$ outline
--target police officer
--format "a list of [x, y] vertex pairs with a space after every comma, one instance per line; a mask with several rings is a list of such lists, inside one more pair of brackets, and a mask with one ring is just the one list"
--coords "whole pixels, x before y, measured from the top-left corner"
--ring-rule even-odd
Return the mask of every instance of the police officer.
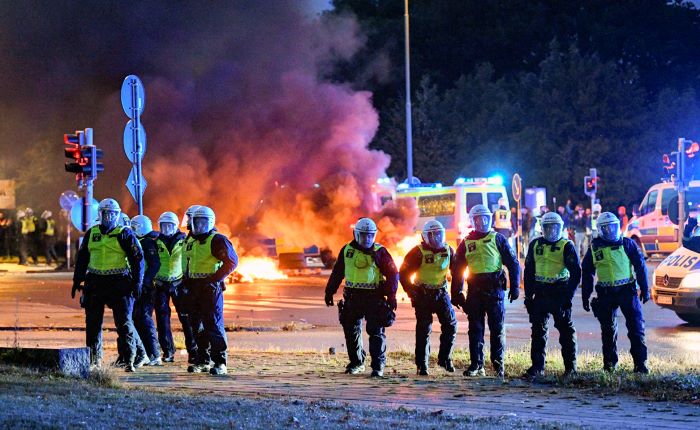
[[182, 290], [182, 257], [184, 246], [185, 234], [178, 230], [179, 221], [177, 215], [172, 212], [164, 212], [158, 219], [160, 233], [156, 241], [160, 263], [160, 268], [155, 277], [155, 310], [159, 341], [164, 355], [163, 362], [174, 362], [175, 348], [172, 333], [170, 319], [171, 314], [170, 303], [171, 298], [182, 326], [184, 336], [190, 364], [196, 363], [197, 347], [188, 312], [185, 307], [184, 294]]
[[51, 265], [53, 263], [58, 264], [58, 257], [55, 249], [56, 239], [56, 224], [51, 211], [46, 210], [42, 213], [41, 217], [43, 221], [42, 235], [43, 235], [42, 241], [44, 249], [47, 265]]
[[134, 297], [138, 297], [142, 287], [144, 267], [143, 251], [137, 238], [131, 230], [117, 225], [121, 209], [115, 200], [108, 198], [99, 202], [100, 225], [91, 227], [86, 233], [78, 252], [71, 294], [73, 298], [76, 291], [83, 290], [83, 303], [86, 313], [86, 343], [91, 351], [91, 365], [100, 366], [102, 355], [102, 326], [105, 305], [111, 308], [118, 334], [124, 341], [124, 351], [126, 363], [125, 371], [131, 372], [135, 371], [134, 362], [136, 357], [135, 330], [132, 319]]
[[[215, 215], [212, 209], [204, 205], [195, 210], [192, 216], [192, 237], [187, 241], [182, 260], [183, 268], [183, 282], [188, 292], [187, 301], [198, 348], [197, 362], [188, 367], [188, 373], [208, 372], [213, 375], [225, 375], [227, 371], [227, 341], [223, 318], [223, 294], [226, 278], [237, 268], [238, 258], [232, 245], [227, 237], [215, 231]], [[210, 360], [215, 364], [211, 368]]]
[[554, 325], [558, 330], [565, 370], [564, 376], [567, 377], [576, 372], [576, 361], [577, 347], [576, 334], [572, 318], [572, 300], [581, 278], [581, 270], [577, 253], [573, 242], [563, 237], [564, 223], [559, 214], [550, 211], [541, 217], [543, 235], [530, 243], [524, 270], [525, 303], [532, 326], [531, 351], [532, 366], [526, 371], [526, 377], [532, 378], [544, 375], [549, 316], [553, 317]]
[[133, 314], [134, 324], [150, 361], [147, 365], [156, 366], [162, 365], [161, 353], [155, 325], [153, 319], [155, 288], [154, 283], [155, 277], [161, 267], [156, 240], [159, 234], [153, 231], [151, 219], [144, 215], [137, 215], [130, 220], [131, 228], [138, 238], [143, 250], [145, 261], [145, 269], [142, 294], [135, 302]]
[[[415, 359], [418, 375], [428, 375], [428, 367], [430, 352], [430, 336], [433, 319], [432, 315], [436, 314], [441, 325], [440, 347], [438, 355], [438, 365], [444, 368], [450, 373], [455, 371], [451, 358], [456, 338], [457, 322], [447, 289], [447, 275], [454, 258], [454, 251], [445, 241], [445, 230], [442, 224], [434, 219], [425, 223], [422, 233], [422, 243], [410, 250], [405, 257], [399, 273], [402, 286], [408, 295], [415, 310], [416, 320], [416, 336]], [[411, 276], [415, 274], [415, 281], [411, 282]]]
[[[651, 300], [644, 259], [639, 249], [633, 240], [621, 236], [619, 219], [611, 212], [603, 212], [597, 219], [598, 237], [594, 239], [584, 258], [582, 268], [583, 308], [587, 311], [593, 310], [593, 314], [600, 321], [603, 347], [604, 370], [611, 372], [615, 370], [618, 360], [616, 340], [617, 336], [617, 311], [619, 307], [625, 317], [634, 365], [634, 372], [648, 374], [644, 326], [641, 304]], [[589, 302], [593, 289], [594, 274], [597, 279], [595, 287], [598, 296]], [[637, 284], [642, 293], [637, 296]]]
[[386, 343], [385, 328], [391, 325], [395, 316], [394, 312], [397, 307], [396, 294], [398, 287], [398, 272], [390, 254], [383, 246], [375, 242], [377, 228], [375, 222], [368, 218], [361, 218], [354, 226], [354, 240], [343, 247], [334, 266], [325, 290], [325, 302], [327, 306], [333, 306], [333, 296], [345, 278], [345, 287], [343, 293], [343, 300], [339, 301], [339, 319], [344, 331], [350, 362], [346, 367], [346, 374], [357, 374], [364, 371], [365, 354], [362, 343], [362, 319], [366, 319], [366, 330], [369, 337], [369, 349], [371, 357], [371, 377], [382, 377], [386, 359]]
[[[465, 376], [485, 376], [485, 371], [483, 367], [484, 317], [487, 317], [490, 332], [491, 360], [494, 370], [499, 377], [504, 377], [505, 317], [504, 292], [506, 288], [506, 281], [503, 266], [507, 267], [510, 286], [509, 298], [511, 302], [519, 297], [520, 268], [515, 253], [503, 235], [491, 230], [492, 213], [485, 205], [478, 204], [471, 208], [469, 215], [473, 229], [460, 244], [456, 252], [455, 263], [451, 269], [452, 277], [451, 291], [453, 304], [458, 307], [462, 306], [468, 317], [469, 326], [468, 333], [471, 365], [464, 373]], [[467, 267], [469, 271], [467, 279], [468, 288], [466, 300], [463, 294], [464, 274]]]
[[511, 215], [507, 208], [508, 202], [505, 197], [501, 197], [498, 201], [498, 208], [494, 214], [494, 230], [499, 233], [503, 235], [506, 239], [510, 239], [512, 234], [512, 230]]
[[20, 221], [20, 240], [19, 244], [20, 262], [19, 264], [24, 265], [28, 265], [28, 256], [31, 256], [33, 261], [34, 265], [38, 265], [37, 249], [36, 245], [37, 219], [33, 214], [33, 210], [29, 207], [22, 211], [18, 211], [18, 218], [21, 214]]

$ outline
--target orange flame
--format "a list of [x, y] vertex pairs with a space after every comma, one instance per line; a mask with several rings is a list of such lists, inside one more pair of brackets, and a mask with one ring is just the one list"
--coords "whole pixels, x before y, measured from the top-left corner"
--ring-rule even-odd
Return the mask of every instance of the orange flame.
[[265, 280], [274, 280], [287, 279], [287, 276], [278, 269], [276, 261], [274, 259], [266, 257], [241, 257], [239, 264], [236, 270], [236, 277], [238, 282], [242, 282], [251, 283], [258, 279]]

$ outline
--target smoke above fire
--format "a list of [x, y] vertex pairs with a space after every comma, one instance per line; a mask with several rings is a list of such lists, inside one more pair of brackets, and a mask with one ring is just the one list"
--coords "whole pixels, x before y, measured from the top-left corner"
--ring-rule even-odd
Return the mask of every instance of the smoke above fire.
[[[394, 203], [378, 211], [371, 188], [389, 165], [389, 155], [368, 148], [378, 126], [378, 116], [372, 105], [371, 94], [326, 78], [334, 64], [355, 54], [365, 42], [354, 18], [316, 15], [307, 1], [250, 2], [239, 1], [173, 7], [167, 2], [114, 2], [114, 9], [91, 6], [77, 10], [47, 2], [47, 13], [27, 19], [28, 11], [7, 11], [8, 30], [0, 35], [0, 46], [10, 48], [12, 39], [27, 31], [15, 22], [30, 23], [30, 44], [52, 41], [55, 50], [14, 47], [2, 55], [16, 68], [1, 67], [29, 87], [35, 81], [44, 91], [34, 90], [21, 105], [44, 117], [36, 121], [28, 112], [16, 113], [10, 107], [9, 96], [0, 98], [0, 111], [23, 117], [18, 122], [47, 128], [38, 132], [47, 148], [61, 157], [60, 134], [79, 128], [94, 127], [96, 144], [104, 149], [106, 170], [96, 182], [96, 198], [116, 197], [131, 216], [137, 211], [124, 184], [131, 166], [124, 156], [121, 141], [127, 117], [122, 113], [118, 90], [127, 74], [139, 74], [146, 88], [146, 105], [142, 120], [149, 141], [142, 167], [148, 184], [144, 197], [146, 214], [155, 221], [160, 213], [167, 210], [181, 214], [192, 204], [210, 205], [216, 212], [219, 228], [240, 238], [242, 247], [252, 252], [260, 238], [271, 237], [293, 246], [321, 245], [336, 250], [353, 236], [349, 227], [361, 216], [372, 216], [378, 223], [381, 241], [393, 244], [410, 232], [418, 213], [411, 204]], [[49, 188], [57, 197], [69, 181], [45, 181], [23, 185], [28, 202], [39, 202]], [[79, 19], [70, 37], [60, 38], [60, 16]], [[60, 161], [49, 167], [64, 178]]]

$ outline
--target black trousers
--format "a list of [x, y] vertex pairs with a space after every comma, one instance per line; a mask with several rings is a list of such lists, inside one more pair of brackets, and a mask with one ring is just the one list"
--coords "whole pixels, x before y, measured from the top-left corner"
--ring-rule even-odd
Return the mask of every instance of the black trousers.
[[378, 291], [354, 291], [345, 287], [343, 304], [339, 304], [339, 318], [344, 332], [350, 365], [356, 366], [364, 363], [366, 353], [363, 348], [362, 331], [362, 319], [366, 321], [366, 331], [369, 336], [369, 350], [371, 358], [371, 369], [376, 370], [383, 370], [386, 360], [386, 340], [384, 322], [385, 318], [382, 314], [385, 301]]
[[420, 288], [416, 291], [413, 302], [416, 318], [416, 333], [415, 362], [417, 366], [427, 366], [429, 362], [430, 350], [430, 335], [432, 330], [433, 314], [436, 314], [441, 327], [440, 345], [438, 356], [438, 361], [445, 361], [451, 357], [456, 339], [457, 327], [456, 315], [452, 306], [449, 295], [445, 289], [433, 290]]
[[554, 321], [554, 326], [559, 332], [559, 341], [564, 364], [566, 369], [576, 369], [577, 341], [576, 332], [572, 318], [572, 302], [568, 294], [558, 294], [544, 291], [536, 293], [534, 299], [526, 303], [532, 328], [531, 343], [531, 353], [532, 369], [542, 372], [545, 368], [546, 356], [546, 349], [548, 338], [548, 323], [551, 316]]

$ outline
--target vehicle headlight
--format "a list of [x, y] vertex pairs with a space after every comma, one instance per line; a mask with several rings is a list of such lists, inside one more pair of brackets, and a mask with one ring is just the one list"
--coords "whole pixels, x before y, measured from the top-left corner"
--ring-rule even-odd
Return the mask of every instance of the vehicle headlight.
[[681, 283], [680, 287], [685, 288], [700, 289], [700, 272], [694, 272], [686, 275], [683, 279]]

